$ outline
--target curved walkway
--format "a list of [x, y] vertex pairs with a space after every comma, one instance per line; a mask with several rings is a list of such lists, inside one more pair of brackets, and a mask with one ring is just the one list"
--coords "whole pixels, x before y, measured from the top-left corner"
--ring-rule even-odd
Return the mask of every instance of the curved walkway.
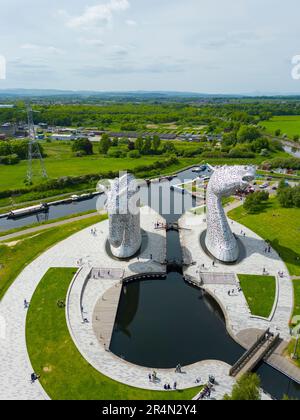
[[[24, 308], [24, 299], [30, 301], [37, 286], [50, 267], [75, 267], [81, 258], [83, 265], [89, 267], [100, 267], [121, 268], [128, 269], [128, 263], [112, 260], [107, 255], [105, 249], [105, 241], [108, 229], [108, 221], [96, 225], [97, 235], [91, 235], [91, 228], [82, 231], [61, 242], [47, 251], [26, 267], [7, 292], [0, 304], [0, 400], [32, 400], [45, 399], [46, 396], [38, 382], [31, 384], [30, 379], [32, 368], [28, 358], [25, 337], [26, 316], [27, 312]], [[145, 269], [158, 271], [165, 258], [166, 250], [165, 231], [154, 232], [154, 221], [163, 220], [156, 213], [147, 208], [142, 208], [142, 228], [150, 233], [153, 259], [150, 259], [150, 252], [148, 248], [140, 261], [135, 259], [131, 260], [129, 270], [134, 273]]]
[[185, 263], [190, 264], [185, 270], [185, 275], [197, 283], [200, 279], [202, 273], [213, 273], [226, 274], [231, 273], [235, 275], [242, 274], [262, 275], [264, 268], [268, 274], [278, 278], [278, 272], [283, 272], [284, 276], [278, 280], [278, 298], [273, 317], [270, 321], [253, 317], [250, 312], [249, 308], [243, 293], [239, 293], [236, 286], [234, 295], [229, 296], [227, 292], [235, 287], [224, 284], [211, 284], [203, 286], [212, 294], [213, 294], [222, 305], [227, 317], [228, 327], [230, 331], [235, 337], [244, 330], [251, 329], [259, 329], [264, 330], [269, 327], [275, 332], [279, 332], [281, 336], [284, 340], [290, 340], [290, 336], [289, 323], [293, 308], [294, 302], [292, 282], [287, 267], [275, 250], [271, 250], [271, 253], [265, 253], [266, 245], [265, 241], [253, 232], [237, 222], [231, 222], [231, 228], [243, 244], [246, 252], [245, 258], [241, 261], [234, 265], [224, 265], [220, 263], [212, 264], [212, 260], [202, 249], [200, 245], [200, 236], [206, 230], [205, 216], [195, 216], [189, 213], [182, 217], [180, 221], [181, 233], [181, 244], [183, 248]]
[[120, 282], [119, 281], [102, 278], [97, 280], [91, 279], [85, 289], [83, 300], [86, 304], [84, 306], [84, 313], [89, 321], [88, 323], [83, 323], [80, 305], [81, 295], [89, 270], [87, 266], [76, 276], [69, 290], [66, 308], [68, 326], [73, 340], [83, 357], [97, 370], [101, 373], [115, 380], [124, 384], [140, 388], [152, 390], [163, 390], [164, 384], [170, 384], [172, 387], [175, 381], [178, 389], [185, 389], [198, 386], [197, 379], [203, 384], [207, 383], [210, 375], [215, 376], [218, 384], [214, 389], [212, 398], [217, 399], [222, 399], [225, 393], [230, 393], [235, 380], [229, 376], [230, 366], [225, 363], [218, 361], [206, 361], [197, 363], [183, 368], [183, 374], [174, 373], [174, 369], [155, 369], [160, 380], [155, 383], [149, 381], [148, 376], [152, 372], [151, 368], [145, 368], [127, 362], [117, 357], [110, 352], [106, 350], [104, 346], [99, 343], [99, 337], [96, 337], [93, 329], [92, 320], [94, 307], [96, 303], [108, 290]]

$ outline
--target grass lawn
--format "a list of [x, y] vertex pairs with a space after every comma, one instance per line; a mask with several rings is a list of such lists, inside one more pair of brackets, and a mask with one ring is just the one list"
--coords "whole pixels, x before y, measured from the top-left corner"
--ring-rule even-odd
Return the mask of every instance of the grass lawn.
[[36, 290], [30, 305], [26, 326], [26, 336], [29, 354], [34, 370], [41, 375], [41, 383], [48, 394], [53, 400], [158, 400], [190, 400], [200, 391], [199, 387], [183, 391], [165, 392], [143, 390], [120, 384], [101, 374], [89, 365], [82, 357], [75, 346], [69, 334], [65, 318], [65, 310], [57, 307], [57, 300], [65, 300], [69, 285], [77, 269], [53, 269], [48, 271]]
[[242, 289], [247, 301], [252, 314], [256, 316], [267, 318], [270, 316], [274, 304], [276, 293], [276, 281], [275, 277], [269, 276], [242, 275], [241, 275], [238, 275]]
[[63, 226], [63, 228], [59, 227], [50, 228], [46, 231], [36, 234], [24, 235], [4, 244], [0, 244], [0, 300], [2, 297], [19, 274], [25, 267], [42, 253], [55, 244], [65, 239], [75, 233], [106, 218], [106, 215], [102, 216], [98, 215], [76, 222], [71, 222]]
[[280, 129], [282, 134], [286, 134], [289, 138], [293, 138], [296, 134], [300, 136], [300, 116], [275, 116], [269, 121], [262, 122], [261, 125], [265, 127], [266, 127], [268, 133], [275, 135], [274, 134], [277, 129]]
[[230, 218], [239, 222], [255, 232], [264, 239], [269, 241], [274, 249], [278, 252], [287, 265], [289, 271], [292, 276], [300, 276], [300, 209], [298, 208], [287, 209], [280, 206], [276, 198], [274, 198], [262, 206], [260, 213], [254, 214], [247, 214], [242, 206], [228, 213]]
[[293, 281], [294, 289], [294, 308], [293, 317], [298, 316], [300, 316], [300, 279], [298, 279]]
[[[293, 281], [294, 289], [294, 304], [293, 319], [300, 316], [300, 279], [298, 279]], [[287, 349], [287, 356], [290, 357], [294, 353], [295, 349], [296, 340], [294, 338], [290, 343]], [[298, 358], [297, 360], [292, 360], [292, 362], [298, 366], [300, 369], [300, 343], [297, 348], [297, 352]], [[297, 326], [300, 322], [295, 322], [292, 326], [293, 328]]]
[[[126, 170], [131, 170], [139, 166], [145, 165], [149, 165], [157, 161], [166, 159], [166, 157], [150, 156], [146, 156], [139, 159], [122, 159], [107, 158], [97, 154], [93, 156], [88, 156], [79, 158], [62, 154], [61, 156], [49, 157], [45, 159], [45, 164], [49, 178], [57, 178], [65, 176], [77, 176], [95, 173], [108, 172], [112, 170], [117, 171]], [[5, 165], [1, 165], [0, 180], [1, 190], [6, 190], [24, 187], [24, 180], [26, 176], [27, 166], [28, 165], [26, 161], [22, 161], [16, 165], [9, 166]], [[33, 179], [35, 183], [39, 183], [41, 180], [40, 176]], [[34, 167], [36, 167], [36, 173], [39, 173], [38, 163], [34, 162]]]
[[[105, 173], [112, 171], [132, 170], [138, 167], [150, 165], [158, 161], [165, 161], [168, 157], [163, 155], [153, 156], [143, 156], [139, 159], [121, 158], [110, 158], [99, 154], [97, 150], [97, 146], [94, 146], [94, 156], [75, 157], [71, 149], [71, 144], [67, 144], [62, 142], [52, 142], [50, 143], [42, 142], [43, 148], [47, 156], [45, 159], [45, 167], [50, 178], [57, 178], [67, 176], [78, 176], [90, 174]], [[21, 161], [20, 163], [11, 166], [5, 165], [1, 165], [0, 178], [0, 190], [14, 189], [24, 187], [24, 182], [27, 172], [27, 161]], [[199, 163], [199, 158], [180, 158], [180, 163], [172, 167], [168, 168], [168, 173], [179, 170], [187, 166]], [[33, 163], [35, 176], [33, 181], [36, 185], [42, 181], [40, 171], [39, 162], [35, 161]], [[192, 146], [188, 145], [182, 147], [184, 148]]]

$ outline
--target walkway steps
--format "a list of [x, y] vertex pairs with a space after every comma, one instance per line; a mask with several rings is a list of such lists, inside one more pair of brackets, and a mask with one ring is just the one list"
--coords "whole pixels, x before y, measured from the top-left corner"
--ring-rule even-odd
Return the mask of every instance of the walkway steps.
[[232, 273], [201, 273], [200, 275], [201, 281], [203, 285], [211, 285], [209, 284], [218, 285], [226, 285], [233, 286], [237, 287], [238, 286], [237, 282], [236, 275]]
[[230, 375], [238, 379], [245, 374], [250, 372], [254, 370], [257, 365], [263, 360], [268, 359], [276, 349], [280, 342], [280, 335], [271, 335], [268, 328], [258, 339], [255, 343], [237, 362], [230, 370]]
[[113, 331], [118, 308], [121, 293], [122, 289], [122, 283], [118, 282], [115, 286], [111, 288], [100, 298], [95, 307], [93, 315], [93, 328], [95, 333], [97, 337], [104, 345], [107, 350], [109, 349], [111, 341]]

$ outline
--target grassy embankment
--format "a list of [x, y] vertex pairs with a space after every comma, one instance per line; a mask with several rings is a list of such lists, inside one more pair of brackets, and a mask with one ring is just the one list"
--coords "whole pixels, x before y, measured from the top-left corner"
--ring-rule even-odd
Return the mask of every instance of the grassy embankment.
[[51, 269], [41, 281], [32, 299], [27, 319], [26, 335], [29, 354], [34, 370], [41, 375], [40, 381], [48, 395], [54, 400], [190, 400], [200, 391], [200, 387], [182, 391], [149, 391], [127, 386], [112, 380], [98, 372], [85, 361], [78, 351], [70, 336], [66, 322], [64, 309], [58, 308], [57, 301], [65, 299], [69, 285], [76, 271], [75, 269]]
[[4, 295], [5, 293], [23, 269], [31, 262], [41, 254], [54, 245], [75, 233], [104, 219], [108, 216], [101, 216], [97, 215], [80, 221], [72, 222], [65, 225], [63, 229], [59, 227], [50, 228], [43, 232], [33, 235], [31, 234], [18, 237], [4, 244], [0, 242], [0, 300]]

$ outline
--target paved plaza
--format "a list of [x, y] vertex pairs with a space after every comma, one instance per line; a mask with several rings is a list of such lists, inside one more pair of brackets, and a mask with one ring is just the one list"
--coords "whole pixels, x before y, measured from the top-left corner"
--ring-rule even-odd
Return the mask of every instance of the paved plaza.
[[110, 269], [116, 268], [124, 270], [125, 275], [132, 273], [136, 274], [142, 271], [154, 271], [165, 270], [164, 266], [166, 251], [166, 234], [164, 230], [156, 231], [154, 227], [156, 222], [164, 223], [159, 215], [145, 206], [142, 210], [142, 228], [148, 235], [147, 247], [139, 259], [133, 259], [129, 262], [113, 260], [106, 253], [105, 246], [108, 229], [108, 220], [95, 225], [96, 235], [91, 234], [91, 227], [80, 232], [61, 242], [47, 251], [27, 266], [17, 278], [0, 303], [0, 319], [5, 326], [0, 335], [0, 375], [2, 379], [0, 383], [0, 399], [17, 400], [35, 400], [46, 399], [47, 397], [38, 381], [34, 384], [30, 384], [30, 376], [33, 370], [28, 357], [25, 338], [25, 327], [27, 311], [24, 307], [24, 299], [30, 301], [37, 286], [48, 270], [53, 267], [78, 267], [82, 270], [89, 270], [93, 267], [98, 267]]
[[[25, 327], [27, 310], [23, 306], [24, 299], [30, 301], [37, 286], [50, 267], [78, 267], [78, 271], [69, 288], [66, 304], [66, 317], [69, 330], [76, 346], [86, 360], [100, 372], [124, 384], [151, 390], [162, 390], [164, 385], [177, 383], [177, 389], [185, 389], [207, 383], [209, 376], [213, 375], [217, 382], [210, 399], [222, 399], [225, 393], [230, 393], [235, 380], [229, 376], [229, 366], [219, 361], [204, 361], [183, 368], [183, 373], [179, 374], [171, 370], [156, 369], [158, 382], [149, 381], [148, 375], [152, 373], [152, 369], [140, 367], [129, 363], [113, 355], [101, 342], [101, 337], [96, 337], [92, 321], [96, 303], [112, 288], [118, 286], [123, 278], [142, 273], [157, 273], [166, 271], [166, 231], [162, 229], [155, 229], [157, 222], [164, 225], [165, 221], [156, 213], [145, 206], [142, 210], [141, 220], [144, 243], [140, 257], [125, 261], [121, 261], [114, 258], [107, 252], [108, 220], [82, 231], [63, 241], [47, 251], [26, 267], [13, 284], [0, 303], [0, 319], [5, 319], [6, 329], [5, 334], [0, 335], [0, 375], [3, 379], [0, 384], [0, 399], [40, 400], [48, 398], [38, 381], [32, 385], [29, 378], [33, 370], [28, 357], [25, 338]], [[285, 338], [289, 338], [288, 323], [293, 300], [293, 291], [286, 267], [274, 251], [268, 256], [263, 255], [264, 242], [252, 232], [235, 223], [231, 226], [235, 233], [241, 235], [247, 249], [247, 257], [236, 266], [225, 266], [217, 263], [214, 268], [211, 261], [197, 245], [201, 231], [206, 227], [201, 216], [185, 216], [180, 221], [182, 242], [185, 263], [190, 264], [197, 260], [197, 264], [185, 268], [185, 275], [196, 280], [200, 278], [202, 263], [207, 277], [204, 287], [219, 301], [226, 313], [228, 329], [234, 337], [243, 337], [242, 331], [256, 329], [260, 330], [270, 326]], [[284, 278], [279, 280], [278, 299], [271, 321], [253, 318], [242, 293], [236, 293], [232, 296], [228, 297], [228, 288], [235, 288], [236, 273], [262, 274], [262, 266], [273, 276], [279, 271], [284, 271]], [[270, 399], [264, 393], [262, 399]], [[226, 273], [222, 280], [221, 273]], [[92, 228], [97, 230], [92, 234]]]
[[[235, 222], [230, 222], [231, 228], [242, 243], [245, 251], [245, 257], [235, 265], [227, 265], [217, 262], [213, 263], [212, 258], [205, 253], [200, 244], [201, 234], [206, 230], [205, 215], [198, 216], [188, 213], [180, 219], [180, 235], [186, 266], [184, 272], [186, 277], [200, 283], [202, 275], [211, 279], [202, 286], [216, 298], [221, 305], [225, 313], [227, 321], [227, 326], [232, 335], [236, 337], [241, 331], [248, 329], [260, 329], [264, 330], [269, 327], [275, 332], [279, 333], [284, 340], [290, 340], [289, 323], [293, 306], [293, 286], [286, 266], [274, 249], [269, 253], [265, 253], [266, 242], [250, 230]], [[264, 268], [266, 273], [273, 276], [277, 279], [277, 295], [271, 319], [267, 320], [252, 316], [243, 293], [238, 291], [238, 286], [234, 287], [231, 282], [227, 283], [218, 281], [221, 274], [236, 276], [237, 285], [238, 283], [237, 274], [262, 275]], [[279, 271], [283, 273], [283, 277], [278, 276]], [[229, 296], [228, 292], [233, 290], [235, 291]], [[216, 281], [212, 280], [215, 273]]]

